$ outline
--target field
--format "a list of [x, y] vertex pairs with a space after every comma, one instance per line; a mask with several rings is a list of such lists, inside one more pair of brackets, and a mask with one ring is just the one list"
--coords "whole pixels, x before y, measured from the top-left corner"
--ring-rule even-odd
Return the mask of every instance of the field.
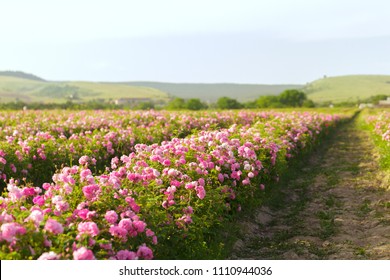
[[236, 99], [240, 102], [252, 101], [263, 95], [277, 95], [287, 89], [301, 89], [316, 103], [328, 102], [338, 103], [343, 102], [358, 102], [372, 96], [379, 95], [390, 95], [390, 76], [380, 75], [362, 75], [329, 77], [310, 82], [305, 85], [284, 84], [276, 85], [248, 84], [217, 83], [213, 84], [187, 83], [136, 82], [93, 82], [71, 81], [46, 81], [35, 76], [31, 77], [23, 72], [16, 74], [11, 72], [6, 76], [0, 72], [0, 103], [13, 102], [19, 100], [24, 102], [63, 103], [69, 100], [76, 102], [87, 102], [93, 100], [98, 100], [106, 102], [124, 98], [143, 98], [155, 101], [167, 101], [173, 97], [188, 99], [195, 96], [205, 102], [214, 102], [224, 96]]
[[308, 94], [309, 98], [316, 102], [326, 102], [326, 101], [335, 103], [348, 101], [353, 102], [359, 101], [375, 95], [390, 95], [390, 76], [382, 75], [352, 75], [346, 76], [329, 77], [314, 81], [310, 83], [303, 88], [303, 91]]
[[123, 98], [148, 98], [154, 101], [167, 101], [169, 97], [173, 96], [188, 99], [196, 96], [204, 101], [210, 102], [214, 102], [219, 98], [224, 96], [235, 98], [241, 102], [253, 100], [257, 98], [261, 95], [276, 95], [286, 89], [296, 88], [300, 88], [300, 85], [262, 85], [240, 84], [183, 84], [148, 82], [119, 82], [115, 83], [71, 81], [62, 81], [58, 82], [33, 79], [24, 76], [28, 74], [21, 74], [21, 77], [7, 76], [2, 76], [0, 72], [0, 102], [13, 102], [17, 100], [25, 102], [63, 103], [71, 99], [70, 96], [77, 97], [72, 99], [75, 102], [86, 102], [94, 99], [107, 101]]
[[219, 98], [224, 96], [236, 99], [240, 102], [245, 102], [254, 100], [263, 95], [277, 95], [287, 89], [297, 89], [302, 88], [302, 85], [288, 84], [273, 85], [253, 84], [244, 84], [222, 83], [209, 84], [191, 83], [170, 83], [148, 82], [128, 82], [127, 84], [133, 86], [141, 86], [154, 88], [170, 94], [170, 95], [186, 99], [192, 98], [195, 96], [206, 102], [216, 102]]
[[97, 83], [91, 82], [82, 82], [70, 81], [56, 82], [40, 81], [15, 77], [5, 76], [0, 76], [0, 102], [14, 102], [17, 100], [22, 101], [27, 103], [31, 102], [54, 103], [63, 103], [70, 99], [76, 102], [86, 102], [92, 100], [105, 100], [106, 102], [122, 98], [147, 98], [155, 100], [167, 100], [168, 96], [166, 93], [154, 88], [139, 86], [132, 86], [124, 84]]
[[342, 124], [315, 150], [304, 159], [296, 162], [290, 166], [279, 183], [271, 188], [268, 203], [248, 213], [237, 225], [237, 240], [230, 255], [234, 259], [250, 259], [325, 260], [390, 259], [390, 203], [390, 167], [389, 163], [390, 147], [387, 137], [389, 126], [388, 113], [374, 109], [361, 112]]
[[[353, 222], [355, 218], [343, 208], [334, 209], [344, 195], [350, 206], [362, 210], [356, 214], [370, 217], [365, 222], [380, 221], [381, 233], [374, 231], [383, 246], [388, 246], [388, 181], [386, 165], [376, 166], [373, 159], [366, 159], [366, 165], [360, 167], [362, 151], [366, 154], [378, 149], [366, 139], [377, 139], [377, 147], [388, 147], [389, 117], [384, 113], [374, 111], [360, 115], [352, 110], [323, 110], [304, 111], [224, 111], [216, 112], [114, 111], [31, 111], [0, 112], [0, 173], [4, 193], [1, 199], [0, 232], [0, 259], [158, 259], [311, 258], [340, 258], [356, 244], [353, 239], [348, 246], [336, 240], [342, 235], [334, 221], [347, 217]], [[364, 184], [373, 182], [373, 177], [368, 178], [365, 168], [374, 168], [369, 174], [380, 170], [382, 181], [375, 181], [375, 191], [371, 190], [369, 200], [360, 200], [359, 194], [345, 192], [344, 183], [353, 178]], [[381, 251], [372, 250], [371, 243], [364, 247], [365, 258], [388, 258], [388, 247]], [[352, 205], [351, 197], [356, 198], [357, 205]], [[358, 150], [355, 155], [352, 148], [353, 144]]]

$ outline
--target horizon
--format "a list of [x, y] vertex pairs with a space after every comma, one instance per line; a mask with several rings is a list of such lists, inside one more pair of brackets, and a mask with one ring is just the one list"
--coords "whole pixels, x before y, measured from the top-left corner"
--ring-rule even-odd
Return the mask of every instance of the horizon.
[[[110, 81], [98, 80], [100, 81], [84, 80], [65, 80], [61, 79], [57, 80], [50, 80], [40, 76], [36, 75], [35, 74], [20, 70], [0, 70], [0, 76], [9, 76], [7, 75], [1, 75], [1, 72], [9, 72], [22, 73], [30, 75], [32, 75], [43, 80], [43, 82], [81, 82], [104, 83], [153, 83], [176, 84], [198, 84], [203, 85], [201, 84], [208, 85], [217, 84], [250, 85], [285, 85], [290, 83], [272, 84], [267, 84], [269, 83], [263, 84], [250, 83], [228, 82], [189, 82], [183, 81], [185, 82], [166, 81], [144, 80], [126, 80]], [[290, 84], [293, 85], [304, 85], [302, 84]], [[21, 78], [19, 77], [18, 77], [10, 76], [16, 78]], [[22, 78], [20, 79], [24, 79], [26, 78]]]
[[[229, 82], [185, 82], [166, 81], [144, 80], [129, 80], [107, 81], [101, 80], [97, 81], [87, 80], [66, 80], [62, 79], [56, 80], [50, 80], [40, 76], [25, 71], [19, 70], [8, 70], [10, 69], [4, 70], [0, 69], [0, 76], [5, 77], [9, 75], [1, 75], [1, 72], [7, 72], [22, 73], [34, 76], [40, 79], [44, 82], [73, 82], [110, 83], [150, 83], [173, 84], [185, 84], [208, 85], [220, 85], [224, 84], [237, 85], [264, 85], [268, 86], [277, 85], [287, 85], [304, 86], [313, 82], [326, 78], [348, 77], [351, 76], [390, 76], [390, 74], [343, 74], [335, 76], [331, 76], [325, 75], [314, 80], [299, 84], [300, 83], [251, 83]], [[15, 78], [19, 78], [21, 77], [10, 76]], [[24, 77], [20, 79], [25, 79]]]
[[255, 1], [246, 0], [236, 1], [186, 1], [170, 0], [164, 1], [148, 0], [143, 2], [118, 0], [109, 1], [63, 1], [55, 4], [48, 0], [29, 1], [25, 0], [4, 0], [0, 5], [5, 14], [0, 18], [2, 51], [0, 55], [1, 67], [29, 73], [54, 81], [93, 81], [98, 82], [143, 81], [154, 81], [172, 83], [201, 83], [268, 84], [305, 84], [325, 76], [365, 75], [361, 73], [390, 73], [390, 59], [388, 52], [390, 45], [390, 19], [387, 15], [390, 3], [383, 0], [362, 1], [342, 0], [321, 0], [308, 2], [303, 0]]

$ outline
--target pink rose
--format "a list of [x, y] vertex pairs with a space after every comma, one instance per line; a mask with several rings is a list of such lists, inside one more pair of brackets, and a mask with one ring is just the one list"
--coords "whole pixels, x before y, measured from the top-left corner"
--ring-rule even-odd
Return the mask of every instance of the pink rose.
[[109, 230], [112, 236], [117, 237], [121, 239], [126, 240], [127, 238], [128, 231], [124, 228], [117, 226], [111, 226]]
[[27, 188], [23, 188], [22, 192], [24, 196], [34, 196], [36, 193], [35, 194], [35, 190], [32, 186], [31, 188], [25, 187]]
[[13, 223], [8, 223], [2, 224], [0, 228], [1, 234], [2, 239], [3, 239], [9, 242], [16, 240], [16, 235], [20, 234], [24, 234], [26, 233], [26, 229], [18, 223], [12, 222]]
[[105, 219], [106, 219], [108, 223], [113, 224], [118, 220], [118, 216], [116, 212], [112, 210], [108, 211], [107, 211], [105, 215]]
[[94, 260], [96, 259], [92, 251], [84, 247], [81, 247], [73, 252], [74, 261], [75, 260]]
[[139, 258], [143, 258], [144, 259], [149, 260], [153, 259], [153, 254], [152, 250], [145, 245], [145, 243], [138, 248], [137, 255]]
[[204, 199], [204, 198], [206, 194], [205, 190], [203, 186], [197, 186], [196, 189], [197, 195], [200, 199]]
[[133, 226], [136, 230], [139, 233], [144, 232], [144, 231], [146, 227], [146, 223], [142, 221], [137, 220], [139, 221], [133, 221]]
[[59, 258], [59, 256], [55, 253], [51, 251], [50, 252], [46, 252], [41, 255], [38, 259], [39, 260], [58, 260]]
[[45, 230], [50, 232], [54, 234], [59, 234], [63, 233], [63, 226], [57, 221], [49, 218], [46, 223], [44, 228]]
[[224, 180], [224, 178], [223, 174], [219, 173], [218, 176], [218, 180], [222, 183]]
[[90, 185], [84, 186], [82, 190], [85, 197], [90, 200], [96, 199], [97, 197], [101, 192], [100, 186], [93, 184]]
[[124, 218], [126, 219], [123, 219], [119, 222], [118, 226], [129, 231], [133, 230], [133, 222], [128, 218]]
[[40, 226], [39, 225], [43, 220], [44, 216], [42, 211], [40, 210], [33, 210], [29, 216], [26, 220], [29, 221], [33, 221], [36, 226]]
[[79, 158], [79, 163], [80, 165], [84, 165], [88, 163], [89, 159], [89, 157], [87, 156], [83, 156]]
[[117, 260], [134, 260], [138, 259], [138, 257], [136, 253], [131, 251], [125, 250], [121, 250], [117, 252], [116, 257]]
[[91, 222], [81, 222], [80, 224], [79, 222], [78, 228], [79, 234], [85, 234], [89, 235], [93, 237], [98, 235], [99, 234], [99, 230], [96, 224], [97, 223]]
[[36, 196], [33, 198], [33, 203], [37, 205], [42, 206], [44, 205], [45, 201], [43, 197], [44, 196], [38, 196], [40, 195]]

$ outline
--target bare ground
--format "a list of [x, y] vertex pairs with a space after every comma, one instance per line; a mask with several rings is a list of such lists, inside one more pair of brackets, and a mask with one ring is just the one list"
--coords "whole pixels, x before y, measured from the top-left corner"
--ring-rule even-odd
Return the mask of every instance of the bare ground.
[[311, 156], [304, 168], [298, 171], [295, 178], [282, 183], [280, 195], [274, 199], [279, 201], [262, 207], [242, 219], [240, 226], [239, 238], [234, 245], [230, 259], [385, 259], [390, 260], [390, 182], [389, 171], [384, 171], [380, 169], [378, 161], [379, 155], [368, 132], [357, 128], [356, 120], [343, 126], [336, 132], [325, 146]]

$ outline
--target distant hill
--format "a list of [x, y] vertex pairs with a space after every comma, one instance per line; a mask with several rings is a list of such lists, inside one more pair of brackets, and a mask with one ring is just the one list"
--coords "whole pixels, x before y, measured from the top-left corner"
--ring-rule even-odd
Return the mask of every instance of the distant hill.
[[0, 71], [0, 76], [4, 76], [20, 78], [25, 79], [31, 80], [40, 81], [44, 82], [45, 80], [35, 75], [27, 73], [20, 71]]
[[276, 95], [287, 89], [298, 89], [303, 87], [303, 85], [274, 85], [252, 84], [244, 84], [222, 83], [211, 84], [193, 83], [172, 83], [150, 82], [127, 82], [126, 85], [141, 86], [155, 88], [167, 93], [170, 95], [186, 99], [191, 98], [199, 98], [204, 101], [214, 102], [219, 98], [224, 96], [234, 98], [241, 102], [254, 100], [255, 99], [262, 95]]
[[347, 101], [354, 102], [368, 98], [368, 97], [381, 94], [386, 95], [390, 95], [390, 75], [350, 75], [346, 76], [328, 77], [314, 81], [306, 85], [302, 90], [307, 94], [309, 98], [316, 102], [325, 102], [330, 101], [335, 103]]
[[84, 102], [94, 100], [98, 100], [104, 102], [114, 101], [119, 99], [125, 102], [132, 102], [132, 100], [140, 99], [145, 100], [150, 99], [156, 101], [164, 101], [168, 100], [168, 95], [160, 90], [154, 88], [138, 86], [132, 86], [124, 84], [94, 83], [96, 82], [53, 82], [27, 78], [22, 78], [9, 75], [0, 75], [0, 103], [20, 101], [26, 102], [57, 103], [63, 103], [69, 100], [76, 102]]
[[71, 100], [75, 102], [84, 102], [94, 100], [106, 102], [122, 99], [126, 101], [135, 99], [165, 102], [172, 97], [178, 97], [186, 99], [193, 98], [199, 98], [203, 101], [214, 102], [219, 98], [223, 96], [234, 98], [241, 102], [254, 100], [263, 95], [276, 95], [287, 89], [302, 89], [314, 102], [332, 102], [336, 103], [347, 101], [355, 102], [378, 94], [390, 95], [390, 75], [357, 75], [328, 77], [314, 81], [305, 85], [284, 84], [278, 85], [246, 84], [220, 83], [213, 84], [191, 83], [134, 82], [124, 82], [110, 83], [106, 82], [48, 81], [34, 75], [18, 71], [0, 71], [0, 103], [13, 102], [17, 100], [28, 102], [61, 103]]

